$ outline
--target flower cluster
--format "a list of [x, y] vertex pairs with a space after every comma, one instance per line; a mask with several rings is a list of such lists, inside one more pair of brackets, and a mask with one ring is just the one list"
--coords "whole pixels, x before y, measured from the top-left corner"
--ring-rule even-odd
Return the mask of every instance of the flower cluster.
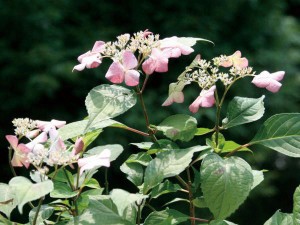
[[[40, 169], [43, 163], [49, 166], [60, 165], [69, 165], [77, 161], [80, 152], [83, 148], [83, 142], [80, 137], [74, 144], [64, 142], [59, 135], [57, 129], [65, 125], [66, 121], [52, 120], [49, 122], [38, 120], [34, 121], [27, 118], [25, 119], [16, 119], [12, 122], [20, 130], [22, 127], [22, 134], [16, 132], [16, 135], [6, 135], [6, 138], [10, 144], [12, 149], [14, 150], [14, 154], [11, 162], [12, 166], [19, 167], [25, 166], [27, 168], [31, 164]], [[25, 143], [19, 143], [19, 138], [26, 137], [28, 141]]]
[[[216, 57], [209, 61], [201, 59], [199, 54], [178, 78], [178, 82], [170, 84], [169, 89], [169, 96], [162, 105], [165, 106], [171, 105], [173, 102], [180, 103], [184, 102], [184, 95], [182, 91], [184, 87], [192, 82], [196, 82], [202, 90], [199, 95], [189, 108], [192, 113], [196, 113], [200, 107], [211, 107], [215, 104], [216, 84], [219, 80], [227, 89], [236, 81], [241, 78], [248, 76], [254, 77], [252, 83], [261, 88], [265, 88], [274, 93], [280, 90], [281, 85], [280, 81], [284, 78], [284, 71], [282, 71], [271, 73], [264, 71], [257, 75], [253, 71], [252, 67], [248, 67], [248, 61], [245, 57], [241, 57], [241, 51], [236, 51], [235, 53], [229, 56], [223, 55]], [[226, 73], [223, 68], [230, 68]]]
[[[97, 41], [94, 45], [93, 49], [83, 54], [78, 57], [79, 64], [74, 67], [73, 70], [81, 71], [85, 68], [94, 68], [99, 66], [104, 58], [111, 58], [113, 62], [110, 66], [105, 76], [110, 81], [113, 83], [118, 84], [125, 82], [126, 86], [138, 86], [141, 72], [143, 72], [147, 75], [151, 75], [155, 72], [163, 73], [168, 71], [168, 63], [170, 58], [176, 58], [182, 55], [188, 55], [194, 51], [191, 47], [195, 44], [193, 43], [182, 42], [182, 39], [175, 36], [160, 40], [158, 35], [154, 35], [151, 31], [146, 30], [135, 33], [131, 37], [130, 34], [125, 34], [118, 36], [116, 41], [104, 43], [103, 41]], [[139, 69], [140, 65], [142, 70]]]

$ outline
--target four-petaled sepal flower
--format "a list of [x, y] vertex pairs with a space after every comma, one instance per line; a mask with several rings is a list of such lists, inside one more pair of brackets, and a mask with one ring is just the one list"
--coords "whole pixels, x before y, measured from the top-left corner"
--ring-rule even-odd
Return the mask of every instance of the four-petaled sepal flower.
[[242, 69], [247, 67], [248, 65], [248, 61], [245, 57], [241, 58], [241, 53], [240, 51], [236, 51], [233, 55], [227, 57], [227, 60], [220, 63], [220, 66], [226, 67], [230, 67], [233, 66], [237, 68], [238, 69]]
[[284, 77], [285, 73], [284, 71], [280, 71], [273, 73], [269, 73], [268, 71], [264, 71], [257, 75], [253, 78], [252, 83], [258, 87], [262, 88], [266, 88], [269, 92], [270, 91], [274, 93], [278, 92], [282, 85], [279, 81], [281, 81]]
[[153, 48], [151, 54], [147, 60], [142, 64], [142, 68], [144, 72], [148, 75], [152, 74], [154, 71], [157, 72], [161, 73], [169, 71], [168, 70], [168, 60], [171, 54], [171, 49], [161, 50], [157, 48]]
[[19, 141], [17, 137], [13, 135], [6, 135], [6, 138], [7, 140], [10, 144], [14, 151], [14, 153], [13, 157], [11, 161], [12, 166], [17, 167], [22, 167], [23, 165], [27, 168], [28, 168], [30, 164], [27, 159], [27, 154], [31, 151], [26, 145], [21, 143], [19, 145]]
[[193, 103], [189, 106], [189, 110], [193, 113], [195, 113], [200, 109], [198, 108], [203, 107], [208, 108], [213, 106], [215, 102], [214, 93], [216, 87], [215, 85], [213, 86], [207, 90], [205, 90], [203, 89], [200, 93], [200, 94]]
[[75, 66], [74, 66], [73, 70], [81, 71], [85, 68], [91, 69], [89, 68], [95, 68], [99, 66], [102, 62], [99, 52], [100, 54], [104, 49], [105, 43], [102, 41], [96, 41], [94, 45], [92, 50], [87, 52], [83, 54], [78, 57], [78, 61], [81, 63]]
[[138, 64], [137, 60], [133, 53], [130, 51], [125, 51], [123, 54], [122, 59], [122, 63], [116, 61], [112, 63], [107, 72], [105, 76], [105, 77], [113, 83], [117, 84], [121, 83], [125, 80], [126, 85], [130, 86], [134, 86], [138, 85], [139, 81], [139, 77], [140, 75], [136, 68]]

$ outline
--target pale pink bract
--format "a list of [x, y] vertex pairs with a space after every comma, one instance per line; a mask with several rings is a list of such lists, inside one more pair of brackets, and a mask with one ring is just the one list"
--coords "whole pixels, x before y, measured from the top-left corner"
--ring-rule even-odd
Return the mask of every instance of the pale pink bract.
[[216, 87], [215, 85], [213, 86], [207, 90], [205, 90], [203, 89], [200, 93], [200, 94], [193, 103], [189, 106], [189, 110], [193, 113], [195, 113], [200, 109], [198, 108], [203, 107], [208, 108], [213, 106], [215, 102], [214, 93]]
[[181, 103], [184, 102], [184, 95], [182, 91], [185, 85], [185, 82], [179, 82], [175, 83], [171, 83], [169, 86], [169, 95], [168, 97], [162, 105], [163, 106], [168, 106], [175, 102], [177, 103]]
[[220, 66], [226, 67], [230, 67], [233, 66], [237, 68], [238, 69], [242, 69], [247, 67], [248, 65], [248, 61], [245, 57], [241, 58], [241, 53], [240, 51], [236, 51], [233, 55], [229, 56], [228, 55], [228, 60], [224, 61], [220, 63]]
[[170, 55], [170, 50], [161, 50], [157, 48], [153, 48], [151, 53], [148, 59], [144, 61], [143, 65], [142, 63], [142, 68], [144, 72], [148, 75], [152, 74], [154, 71], [157, 72], [163, 73], [168, 71], [168, 59]]
[[132, 52], [130, 51], [125, 51], [123, 54], [122, 59], [122, 63], [116, 61], [112, 63], [107, 72], [105, 76], [105, 77], [113, 83], [114, 83], [118, 84], [123, 82], [125, 78], [125, 84], [128, 86], [134, 86], [138, 85], [139, 81], [139, 76], [140, 76], [139, 72], [134, 69], [137, 67], [138, 63], [136, 58]]
[[260, 88], [265, 88], [269, 91], [273, 92], [274, 93], [278, 92], [282, 85], [279, 81], [281, 81], [284, 77], [285, 73], [284, 71], [280, 71], [273, 73], [269, 73], [268, 71], [264, 71], [257, 75], [255, 76], [252, 81], [253, 84]]
[[31, 150], [24, 144], [20, 143], [20, 144], [18, 143], [19, 141], [17, 137], [13, 135], [6, 135], [6, 138], [8, 142], [9, 142], [14, 151], [14, 153], [13, 157], [11, 161], [12, 166], [17, 167], [22, 167], [23, 165], [27, 168], [28, 168], [30, 164], [27, 159], [27, 155]]
[[105, 149], [99, 154], [95, 155], [79, 159], [78, 160], [78, 165], [80, 168], [80, 176], [83, 172], [83, 171], [101, 167], [102, 166], [109, 167], [110, 165], [110, 160], [111, 152], [109, 149]]
[[89, 68], [95, 68], [99, 66], [102, 62], [99, 52], [100, 54], [104, 49], [105, 42], [101, 41], [96, 41], [94, 45], [92, 50], [85, 53], [81, 55], [76, 59], [81, 63], [75, 66], [74, 66], [73, 70], [81, 71], [85, 68], [91, 69]]
[[160, 48], [161, 50], [165, 50], [168, 49], [169, 51], [169, 57], [167, 58], [177, 58], [181, 56], [182, 55], [188, 55], [194, 51], [194, 49], [189, 46], [183, 44], [179, 42], [179, 38], [177, 36], [173, 36], [173, 37], [162, 39], [160, 42]]

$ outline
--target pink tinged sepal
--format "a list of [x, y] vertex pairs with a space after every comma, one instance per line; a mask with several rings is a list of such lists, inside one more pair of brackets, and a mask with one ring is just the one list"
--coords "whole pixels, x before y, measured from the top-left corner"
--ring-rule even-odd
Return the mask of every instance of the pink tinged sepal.
[[136, 58], [132, 52], [130, 51], [124, 51], [122, 59], [122, 63], [118, 62], [113, 62], [109, 68], [105, 76], [105, 77], [113, 83], [114, 83], [118, 84], [123, 82], [125, 78], [125, 82], [127, 86], [134, 86], [138, 85], [139, 81], [139, 76], [140, 76], [139, 72], [135, 69], [138, 63]]
[[168, 71], [168, 58], [170, 57], [171, 51], [169, 50], [162, 50], [155, 48], [153, 48], [151, 54], [147, 60], [142, 64], [142, 68], [144, 72], [148, 75], [152, 74], [154, 71], [157, 72], [163, 73]]
[[175, 102], [177, 103], [181, 103], [184, 102], [184, 95], [182, 91], [185, 85], [185, 83], [180, 81], [177, 83], [171, 83], [169, 86], [169, 95], [168, 97], [162, 105], [163, 106], [168, 106]]
[[75, 143], [72, 151], [72, 155], [76, 155], [81, 152], [84, 148], [84, 143], [82, 138], [81, 137], [77, 139]]
[[62, 121], [53, 119], [49, 122], [50, 121], [46, 121], [36, 120], [37, 126], [40, 130], [47, 132], [52, 128], [54, 127], [59, 128], [63, 127], [66, 123], [66, 121]]
[[240, 51], [236, 51], [233, 55], [229, 56], [228, 55], [228, 60], [224, 61], [220, 63], [220, 66], [226, 67], [230, 67], [233, 66], [237, 68], [238, 69], [242, 69], [247, 67], [248, 65], [248, 61], [245, 57], [241, 58], [241, 54], [242, 55]]
[[173, 36], [173, 37], [162, 39], [164, 40], [161, 40], [160, 48], [163, 50], [165, 49], [169, 49], [170, 51], [169, 59], [170, 58], [176, 58], [181, 56], [182, 55], [188, 55], [194, 51], [190, 46], [186, 45], [183, 44], [179, 42], [179, 38], [177, 36]]
[[39, 129], [37, 129], [27, 132], [25, 136], [30, 139], [32, 139], [38, 136], [40, 131]]
[[203, 89], [200, 93], [200, 94], [193, 103], [189, 106], [189, 110], [193, 113], [199, 112], [198, 111], [201, 106], [202, 107], [207, 108], [212, 107], [215, 103], [214, 92], [216, 88], [216, 86], [215, 85], [210, 88], [211, 89], [205, 90]]
[[17, 167], [22, 167], [23, 165], [27, 168], [28, 168], [30, 164], [27, 160], [27, 155], [31, 150], [24, 144], [18, 144], [18, 139], [16, 136], [12, 135], [6, 135], [6, 138], [10, 144], [14, 151], [14, 153], [13, 157], [11, 161], [12, 166]]
[[26, 144], [26, 147], [30, 149], [31, 150], [33, 149], [36, 144], [45, 143], [48, 139], [46, 132], [43, 132], [41, 133], [35, 138], [30, 142]]
[[284, 77], [285, 73], [284, 71], [280, 71], [273, 73], [269, 73], [268, 71], [264, 71], [257, 75], [253, 78], [252, 83], [258, 87], [262, 88], [266, 88], [267, 90], [272, 92], [275, 93], [279, 91], [282, 85], [279, 81], [281, 81]]
[[80, 176], [85, 170], [89, 170], [98, 168], [102, 166], [109, 167], [110, 165], [110, 161], [111, 151], [108, 149], [104, 149], [100, 154], [78, 159], [78, 165], [80, 168]]

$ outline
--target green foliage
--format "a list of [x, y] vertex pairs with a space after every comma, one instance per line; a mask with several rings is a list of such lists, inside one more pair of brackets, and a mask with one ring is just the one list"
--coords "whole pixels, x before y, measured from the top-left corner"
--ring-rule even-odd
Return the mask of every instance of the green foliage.
[[188, 220], [188, 216], [185, 215], [175, 210], [170, 209], [166, 209], [168, 210], [152, 212], [147, 218], [145, 221], [144, 225], [174, 225], [179, 224], [187, 220]]
[[224, 160], [219, 156], [215, 154], [210, 154], [204, 158], [200, 168], [201, 178], [202, 182], [201, 187], [205, 201], [210, 210], [214, 215], [216, 219], [225, 219], [235, 211], [244, 201], [247, 197], [250, 191], [253, 184], [253, 179], [252, 170], [249, 164], [242, 159], [237, 157], [231, 157]]
[[256, 135], [249, 144], [260, 144], [286, 155], [293, 157], [300, 157], [300, 113], [291, 113], [289, 114], [281, 114], [275, 115], [270, 118], [265, 122]]

